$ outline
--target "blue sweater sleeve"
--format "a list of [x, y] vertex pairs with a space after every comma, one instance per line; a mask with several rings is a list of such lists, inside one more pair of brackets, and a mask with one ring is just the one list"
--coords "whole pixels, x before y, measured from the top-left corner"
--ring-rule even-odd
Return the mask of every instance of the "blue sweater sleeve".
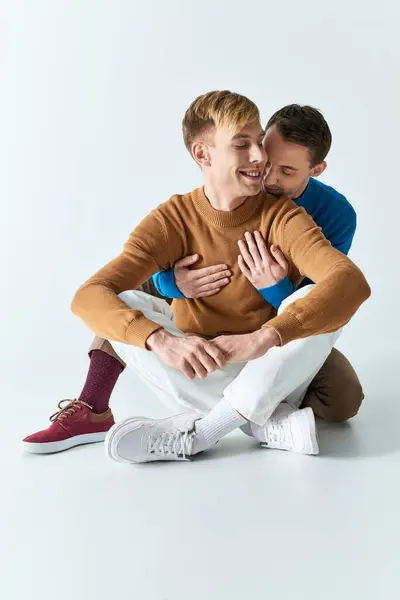
[[273, 286], [257, 290], [260, 291], [259, 292], [269, 304], [270, 304], [277, 310], [282, 302], [290, 295], [295, 292], [295, 287], [288, 277], [286, 277]]
[[[296, 290], [295, 286], [287, 277], [275, 285], [270, 287], [258, 290], [262, 295], [264, 299], [278, 310], [281, 303]], [[347, 255], [351, 247], [355, 232], [357, 223], [356, 214], [354, 213], [352, 218], [348, 220], [346, 227], [342, 229], [340, 238], [333, 241], [332, 245], [338, 250]], [[304, 278], [297, 288], [301, 288], [313, 283], [310, 279]]]
[[152, 278], [154, 284], [158, 292], [163, 296], [169, 298], [185, 298], [185, 296], [181, 293], [176, 284], [174, 274], [174, 269], [172, 268], [168, 270], [156, 273]]

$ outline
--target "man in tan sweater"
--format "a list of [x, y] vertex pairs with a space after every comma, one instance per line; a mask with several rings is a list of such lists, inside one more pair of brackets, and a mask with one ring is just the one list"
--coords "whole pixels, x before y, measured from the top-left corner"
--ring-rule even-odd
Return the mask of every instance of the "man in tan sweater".
[[[298, 409], [308, 385], [328, 356], [340, 332], [370, 293], [369, 286], [359, 269], [343, 254], [332, 247], [306, 212], [286, 198], [277, 199], [260, 191], [261, 179], [267, 158], [262, 143], [263, 133], [257, 107], [245, 97], [225, 91], [205, 94], [194, 101], [185, 114], [183, 128], [185, 144], [204, 174], [204, 186], [182, 196], [176, 195], [151, 212], [132, 233], [121, 254], [89, 279], [78, 291], [71, 308], [96, 335], [108, 341], [119, 358], [136, 371], [167, 405], [183, 412], [164, 420], [130, 418], [110, 428], [106, 440], [109, 457], [124, 462], [144, 462], [156, 460], [181, 460], [208, 449], [229, 432], [240, 427], [264, 446], [314, 454], [318, 453], [315, 421], [311, 408]], [[166, 302], [135, 290], [155, 272], [171, 268], [179, 259], [189, 254], [198, 254], [202, 265], [224, 262], [232, 276], [230, 284], [217, 295], [196, 299], [177, 299], [170, 308]], [[262, 253], [262, 239], [280, 248], [288, 264], [290, 280], [297, 285], [305, 275], [317, 283], [298, 290], [281, 305], [279, 313], [261, 297], [238, 264], [239, 249], [256, 268]], [[92, 430], [85, 429], [92, 408], [74, 402], [55, 416], [55, 423], [67, 432], [65, 447], [69, 447], [72, 434], [83, 437], [79, 443], [101, 439], [100, 417], [91, 420]], [[63, 440], [45, 430], [40, 437], [25, 439], [29, 451], [46, 451], [63, 448]], [[82, 421], [73, 433], [67, 419]], [[82, 439], [93, 433], [94, 439]]]

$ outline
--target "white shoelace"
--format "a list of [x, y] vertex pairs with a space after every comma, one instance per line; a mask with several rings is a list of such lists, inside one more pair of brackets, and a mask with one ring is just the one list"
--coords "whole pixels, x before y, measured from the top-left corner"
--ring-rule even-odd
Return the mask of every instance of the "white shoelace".
[[182, 432], [178, 431], [174, 433], [170, 433], [164, 432], [153, 441], [149, 437], [148, 446], [148, 452], [162, 456], [172, 454], [184, 458], [191, 455], [193, 443], [195, 435], [195, 431], [188, 431]]
[[289, 445], [289, 440], [285, 428], [286, 419], [282, 421], [276, 421], [271, 419], [268, 424], [268, 426], [266, 429], [267, 438], [266, 443], [270, 445], [274, 444], [278, 444], [281, 446], [285, 446]]

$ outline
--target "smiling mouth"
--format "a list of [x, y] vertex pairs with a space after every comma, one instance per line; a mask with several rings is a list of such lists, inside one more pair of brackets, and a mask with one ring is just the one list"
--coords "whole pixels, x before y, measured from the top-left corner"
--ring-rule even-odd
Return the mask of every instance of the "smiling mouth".
[[240, 171], [240, 174], [244, 176], [247, 180], [259, 183], [261, 179], [261, 171], [259, 170], [248, 170], [246, 171]]

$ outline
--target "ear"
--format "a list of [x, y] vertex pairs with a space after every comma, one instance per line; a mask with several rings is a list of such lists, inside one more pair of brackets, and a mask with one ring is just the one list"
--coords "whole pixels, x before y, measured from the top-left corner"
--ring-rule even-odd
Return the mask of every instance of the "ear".
[[192, 155], [194, 159], [201, 167], [210, 166], [211, 163], [209, 151], [207, 145], [203, 142], [196, 141], [192, 144], [191, 151]]
[[327, 166], [327, 164], [325, 160], [314, 167], [311, 171], [311, 176], [314, 177], [319, 177], [325, 170]]

